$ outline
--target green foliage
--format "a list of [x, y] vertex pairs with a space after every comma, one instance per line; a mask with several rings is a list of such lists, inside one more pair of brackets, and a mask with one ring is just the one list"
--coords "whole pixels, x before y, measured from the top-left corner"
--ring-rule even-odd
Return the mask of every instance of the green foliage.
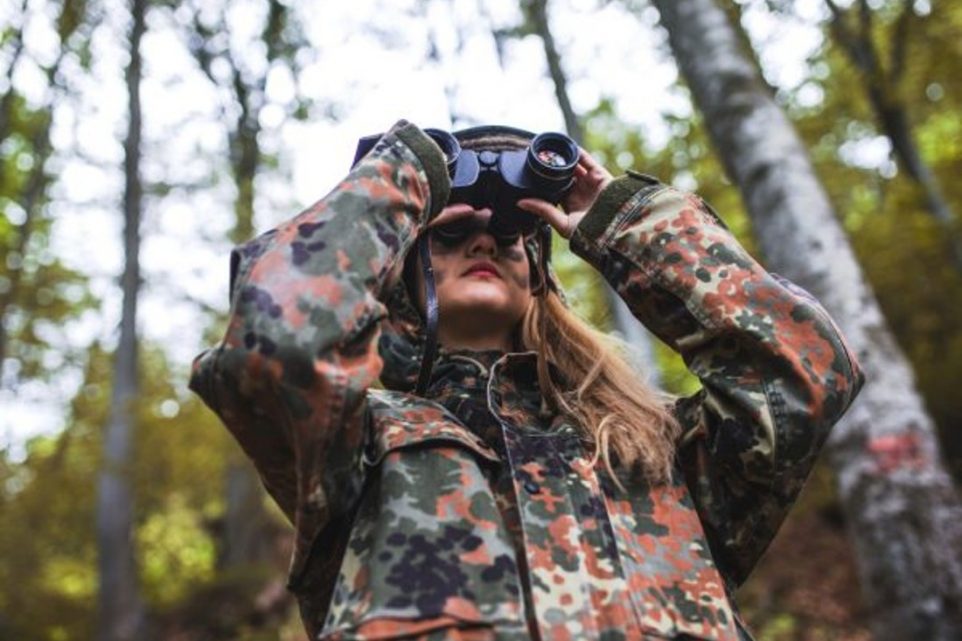
[[[36, 438], [29, 443], [25, 460], [13, 463], [5, 453], [0, 459], [0, 547], [17, 553], [0, 555], [0, 612], [5, 612], [3, 624], [16, 632], [12, 638], [53, 640], [92, 638], [96, 608], [97, 554], [93, 530], [96, 482], [101, 460], [101, 437], [109, 400], [111, 355], [96, 346], [91, 349], [83, 386], [72, 402], [69, 427], [57, 437]], [[143, 374], [142, 395], [138, 404], [136, 456], [130, 472], [135, 490], [136, 536], [144, 593], [152, 610], [164, 610], [175, 605], [207, 583], [215, 580], [218, 545], [215, 524], [223, 511], [223, 480], [227, 458], [235, 449], [216, 419], [182, 387], [184, 372], [173, 373], [161, 350], [149, 347], [142, 352]]]
[[215, 545], [209, 533], [204, 529], [203, 512], [188, 504], [182, 495], [170, 493], [165, 507], [148, 515], [138, 530], [137, 547], [142, 551], [141, 577], [146, 590], [146, 596], [155, 606], [163, 607], [178, 603], [195, 586], [208, 582], [214, 578], [216, 559]]
[[567, 302], [578, 315], [596, 327], [605, 331], [610, 330], [611, 322], [600, 275], [594, 270], [586, 266], [584, 262], [569, 249], [568, 242], [554, 234], [552, 249], [552, 265], [561, 283]]
[[[50, 141], [53, 104], [33, 108], [11, 88], [3, 97], [0, 118], [6, 129], [1, 133], [0, 153], [0, 322], [3, 338], [0, 342], [0, 364], [8, 377], [2, 383], [46, 378], [48, 373], [76, 356], [65, 349], [64, 325], [97, 305], [87, 289], [87, 276], [66, 266], [51, 248], [51, 236], [54, 222], [47, 209], [50, 178], [48, 164], [53, 152]], [[65, 33], [73, 33], [77, 27], [73, 18], [71, 23], [64, 25]]]

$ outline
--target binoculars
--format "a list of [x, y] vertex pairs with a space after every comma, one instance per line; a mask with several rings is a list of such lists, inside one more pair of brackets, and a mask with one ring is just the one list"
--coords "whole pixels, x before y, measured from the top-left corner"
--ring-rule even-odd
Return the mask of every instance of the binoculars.
[[[423, 130], [444, 152], [451, 183], [450, 203], [466, 203], [478, 209], [490, 207], [493, 212], [489, 227], [492, 233], [504, 237], [520, 234], [527, 235], [536, 229], [540, 218], [518, 208], [517, 201], [523, 198], [539, 198], [558, 205], [574, 183], [574, 170], [579, 158], [579, 148], [571, 138], [561, 133], [541, 133], [532, 139], [527, 149], [498, 151], [486, 150], [475, 151], [462, 149], [456, 137], [447, 131], [436, 129]], [[355, 164], [372, 149], [381, 135], [360, 138], [354, 160]]]

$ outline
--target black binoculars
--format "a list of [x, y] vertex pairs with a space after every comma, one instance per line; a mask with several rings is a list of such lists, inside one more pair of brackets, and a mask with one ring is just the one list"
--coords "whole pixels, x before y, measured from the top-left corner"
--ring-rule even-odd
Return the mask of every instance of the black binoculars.
[[[489, 227], [492, 232], [501, 236], [532, 233], [538, 225], [539, 218], [518, 208], [517, 201], [523, 198], [539, 198], [558, 205], [574, 183], [574, 170], [579, 158], [579, 148], [572, 139], [561, 133], [543, 133], [534, 137], [527, 149], [498, 151], [484, 150], [478, 151], [462, 149], [455, 135], [440, 129], [423, 130], [444, 152], [451, 181], [451, 194], [448, 203], [466, 203], [478, 209], [490, 207], [493, 212]], [[381, 135], [363, 137], [359, 140], [354, 162], [358, 161], [371, 150]]]

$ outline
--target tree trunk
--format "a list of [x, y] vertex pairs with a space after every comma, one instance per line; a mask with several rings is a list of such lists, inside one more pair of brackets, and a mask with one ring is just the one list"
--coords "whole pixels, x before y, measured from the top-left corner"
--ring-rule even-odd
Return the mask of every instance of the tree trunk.
[[730, 177], [739, 187], [769, 265], [818, 295], [844, 330], [866, 373], [868, 382], [856, 404], [833, 432], [828, 449], [858, 561], [864, 593], [877, 641], [916, 639], [947, 641], [962, 637], [962, 507], [941, 461], [932, 422], [916, 389], [912, 369], [891, 334], [793, 126], [763, 88], [754, 65], [740, 53], [735, 32], [714, 0], [654, 0], [668, 33], [672, 49]]
[[275, 555], [278, 528], [274, 526], [264, 508], [265, 491], [250, 462], [239, 449], [229, 457], [226, 473], [226, 503], [223, 540], [218, 561], [220, 569], [247, 567], [272, 561]]
[[[220, 560], [221, 568], [234, 568], [264, 563], [271, 559], [276, 530], [264, 508], [265, 491], [250, 461], [235, 447], [228, 461], [226, 472], [226, 498], [225, 525]], [[259, 127], [257, 123], [259, 105], [251, 105], [251, 89], [241, 83], [240, 69], [235, 69], [235, 95], [241, 107], [241, 113], [231, 134], [231, 170], [238, 191], [234, 202], [235, 222], [230, 237], [233, 242], [240, 243], [250, 239], [254, 233], [254, 215], [255, 179], [261, 159], [261, 154], [258, 142]]]
[[98, 638], [104, 641], [131, 641], [145, 638], [145, 614], [138, 584], [135, 551], [132, 489], [130, 485], [131, 443], [135, 427], [137, 398], [139, 392], [136, 324], [137, 300], [140, 281], [139, 248], [143, 188], [140, 173], [140, 150], [142, 126], [140, 92], [142, 65], [140, 43], [145, 30], [145, 16], [148, 0], [133, 0], [131, 8], [132, 26], [129, 39], [130, 61], [125, 74], [128, 94], [129, 118], [125, 150], [124, 233], [125, 265], [121, 281], [123, 296], [120, 336], [114, 362], [110, 407], [104, 438], [104, 458], [97, 499], [97, 534], [100, 580]]
[[[634, 317], [625, 303], [608, 283], [603, 282], [606, 298], [616, 331], [629, 348], [630, 363], [638, 371], [644, 373], [649, 384], [656, 386], [660, 385], [660, 373], [655, 360], [651, 336], [643, 326]], [[547, 0], [531, 0], [529, 5], [530, 17], [533, 28], [543, 42], [549, 74], [553, 82], [558, 103], [563, 115], [567, 133], [580, 147], [583, 143], [583, 128], [570, 100], [567, 90], [567, 81], [549, 24], [547, 14]]]
[[[10, 133], [12, 128], [13, 105], [16, 94], [14, 87], [13, 79], [24, 47], [23, 36], [23, 28], [27, 21], [28, 0], [22, 0], [21, 7], [21, 23], [19, 28], [12, 32], [10, 38], [13, 42], [13, 50], [10, 56], [6, 75], [7, 91], [0, 100], [0, 144], [4, 141]], [[2, 181], [4, 165], [0, 162], [0, 181]]]

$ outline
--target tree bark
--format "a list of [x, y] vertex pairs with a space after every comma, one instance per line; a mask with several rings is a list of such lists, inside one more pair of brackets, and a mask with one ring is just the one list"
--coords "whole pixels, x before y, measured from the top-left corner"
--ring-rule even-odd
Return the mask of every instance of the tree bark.
[[138, 373], [137, 303], [140, 281], [139, 251], [143, 188], [140, 171], [142, 123], [140, 88], [142, 69], [140, 43], [146, 28], [145, 21], [148, 0], [132, 0], [131, 11], [132, 25], [129, 38], [130, 60], [125, 74], [128, 96], [129, 122], [124, 148], [125, 187], [123, 200], [125, 265], [121, 281], [123, 296], [120, 336], [114, 360], [110, 407], [104, 438], [104, 459], [97, 496], [97, 535], [100, 577], [98, 638], [104, 641], [129, 641], [144, 639], [146, 630], [144, 607], [140, 594], [135, 556], [133, 494], [130, 482], [131, 444], [135, 430], [137, 397], [139, 392]]
[[[567, 77], [561, 65], [561, 58], [556, 46], [548, 21], [547, 10], [547, 0], [531, 0], [528, 6], [532, 28], [542, 40], [549, 73], [554, 85], [556, 97], [564, 119], [567, 133], [580, 147], [583, 143], [584, 136], [580, 120], [571, 103], [567, 89]], [[629, 359], [632, 366], [638, 371], [644, 373], [649, 384], [656, 386], [660, 385], [660, 373], [655, 360], [651, 336], [644, 327], [634, 317], [625, 303], [608, 283], [604, 282], [605, 295], [616, 331], [630, 350]]]
[[837, 319], [862, 363], [869, 381], [857, 402], [831, 435], [828, 450], [858, 561], [864, 593], [877, 641], [916, 639], [947, 641], [962, 637], [962, 506], [941, 461], [932, 421], [915, 386], [913, 372], [889, 330], [793, 126], [763, 88], [754, 65], [739, 51], [737, 36], [715, 0], [653, 0], [669, 33], [670, 44], [727, 172], [740, 189], [768, 264], [816, 294]]

